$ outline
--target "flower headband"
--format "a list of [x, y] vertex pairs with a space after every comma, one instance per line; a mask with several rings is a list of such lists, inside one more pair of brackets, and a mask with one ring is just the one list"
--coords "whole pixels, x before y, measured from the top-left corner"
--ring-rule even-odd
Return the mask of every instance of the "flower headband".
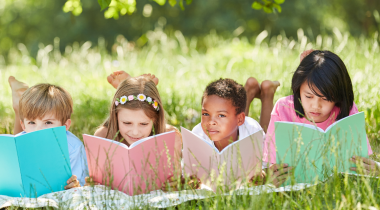
[[156, 111], [160, 111], [159, 110], [158, 102], [157, 101], [152, 99], [151, 97], [147, 97], [143, 94], [138, 94], [137, 96], [131, 95], [127, 96], [123, 96], [119, 99], [120, 98], [116, 98], [115, 103], [116, 107], [117, 106], [120, 104], [124, 104], [128, 101], [138, 100], [141, 101], [147, 101], [150, 105], [151, 103], [153, 107]]

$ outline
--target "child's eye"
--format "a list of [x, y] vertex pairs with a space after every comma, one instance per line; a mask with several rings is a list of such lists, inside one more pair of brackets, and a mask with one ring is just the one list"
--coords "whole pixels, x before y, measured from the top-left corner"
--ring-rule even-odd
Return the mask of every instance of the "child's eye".
[[209, 114], [207, 113], [202, 113], [203, 116], [209, 116]]
[[145, 125], [144, 126], [148, 125], [148, 123], [141, 123], [141, 125]]
[[325, 98], [321, 98], [325, 101], [329, 101]]
[[220, 117], [227, 117], [225, 115], [221, 114], [217, 115]]
[[29, 122], [27, 123], [29, 124], [35, 124], [35, 122], [31, 121]]
[[307, 95], [304, 97], [309, 98], [313, 98], [311, 96], [307, 96]]
[[132, 123], [128, 122], [123, 122], [123, 124], [124, 124], [128, 125]]
[[44, 124], [54, 124], [50, 121], [48, 121]]

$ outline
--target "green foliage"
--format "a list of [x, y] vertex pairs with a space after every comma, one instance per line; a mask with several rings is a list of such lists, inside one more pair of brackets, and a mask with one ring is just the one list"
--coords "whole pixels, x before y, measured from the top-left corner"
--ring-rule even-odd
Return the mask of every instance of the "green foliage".
[[258, 1], [254, 1], [252, 4], [252, 8], [256, 10], [260, 10], [263, 9], [263, 11], [267, 13], [272, 13], [276, 9], [280, 14], [282, 10], [280, 4], [282, 4], [286, 1], [284, 0], [261, 0], [260, 2]]
[[[109, 8], [104, 14], [105, 18], [109, 19], [110, 18], [118, 19], [119, 15], [132, 14], [136, 9], [136, 0], [98, 0], [98, 4], [99, 4], [102, 10]], [[252, 8], [258, 10], [263, 9], [267, 13], [272, 13], [276, 8], [278, 12], [281, 12], [281, 8], [280, 4], [284, 3], [285, 0], [262, 0], [262, 4], [256, 1], [252, 4]], [[67, 0], [63, 8], [63, 12], [71, 12], [77, 16], [82, 13], [81, 0]], [[185, 9], [184, 5], [184, 1], [185, 1], [188, 6], [192, 1], [192, 0], [168, 0], [168, 3], [173, 7], [178, 4], [183, 11]], [[152, 0], [161, 6], [165, 5], [166, 0]], [[257, 5], [262, 5], [260, 6]]]

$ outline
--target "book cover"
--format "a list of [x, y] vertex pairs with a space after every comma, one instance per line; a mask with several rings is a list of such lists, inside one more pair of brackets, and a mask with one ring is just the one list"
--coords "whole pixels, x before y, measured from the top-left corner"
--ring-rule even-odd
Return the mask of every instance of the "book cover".
[[0, 135], [0, 167], [3, 171], [0, 174], [0, 194], [15, 197], [37, 197], [44, 194], [63, 190], [67, 180], [72, 176], [69, 155], [66, 132], [66, 126], [61, 126], [37, 131], [15, 136], [11, 135]]
[[348, 160], [354, 155], [368, 157], [368, 150], [366, 133], [365, 128], [365, 120], [364, 113], [360, 112], [337, 121], [328, 127], [325, 131], [319, 128], [314, 125], [289, 122], [275, 122], [276, 148], [276, 155], [277, 163], [286, 163], [295, 168], [294, 176], [294, 180], [289, 180], [284, 184], [299, 183], [313, 183], [324, 180], [336, 170], [337, 172], [354, 173], [354, 171], [350, 171], [349, 168], [356, 166]]
[[233, 188], [238, 187], [242, 182], [247, 181], [261, 171], [263, 136], [263, 130], [258, 131], [245, 138], [238, 140], [230, 144], [220, 152], [213, 144], [181, 126], [181, 129], [183, 140], [183, 152], [184, 170], [187, 175], [195, 175], [200, 179], [202, 183], [216, 190], [217, 184], [216, 180], [218, 177], [222, 179], [221, 184], [227, 187]]
[[108, 139], [85, 134], [83, 135], [90, 174], [95, 181], [104, 185], [109, 185], [118, 190], [124, 192], [129, 195], [135, 195], [144, 193], [161, 188], [162, 184], [173, 174], [174, 167], [173, 163], [174, 159], [175, 131], [172, 131], [145, 138], [138, 141], [129, 146], [122, 143]]

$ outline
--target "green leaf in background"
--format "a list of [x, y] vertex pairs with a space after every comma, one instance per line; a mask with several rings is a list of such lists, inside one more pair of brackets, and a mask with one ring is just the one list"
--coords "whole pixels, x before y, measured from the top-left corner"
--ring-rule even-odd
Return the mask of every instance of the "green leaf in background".
[[192, 0], [186, 0], [186, 2], [188, 5], [192, 3]]
[[99, 6], [100, 4], [101, 10], [107, 9], [106, 8], [110, 5], [111, 1], [111, 0], [98, 0]]
[[274, 2], [273, 7], [276, 8], [279, 13], [281, 13], [282, 9], [281, 6], [275, 3]]
[[177, 0], [169, 0], [169, 4], [173, 7], [177, 4]]
[[282, 4], [286, 1], [284, 0], [273, 0], [276, 1], [274, 2], [278, 4]]
[[154, 0], [155, 2], [161, 6], [163, 6], [166, 2], [166, 0]]
[[263, 7], [264, 6], [260, 3], [255, 1], [254, 3], [253, 1], [252, 8], [256, 10], [261, 10]]
[[182, 11], [183, 10], [185, 9], [183, 4], [183, 0], [179, 0], [179, 5]]
[[266, 5], [263, 7], [263, 11], [267, 13], [272, 13], [273, 11], [272, 6], [270, 5]]

